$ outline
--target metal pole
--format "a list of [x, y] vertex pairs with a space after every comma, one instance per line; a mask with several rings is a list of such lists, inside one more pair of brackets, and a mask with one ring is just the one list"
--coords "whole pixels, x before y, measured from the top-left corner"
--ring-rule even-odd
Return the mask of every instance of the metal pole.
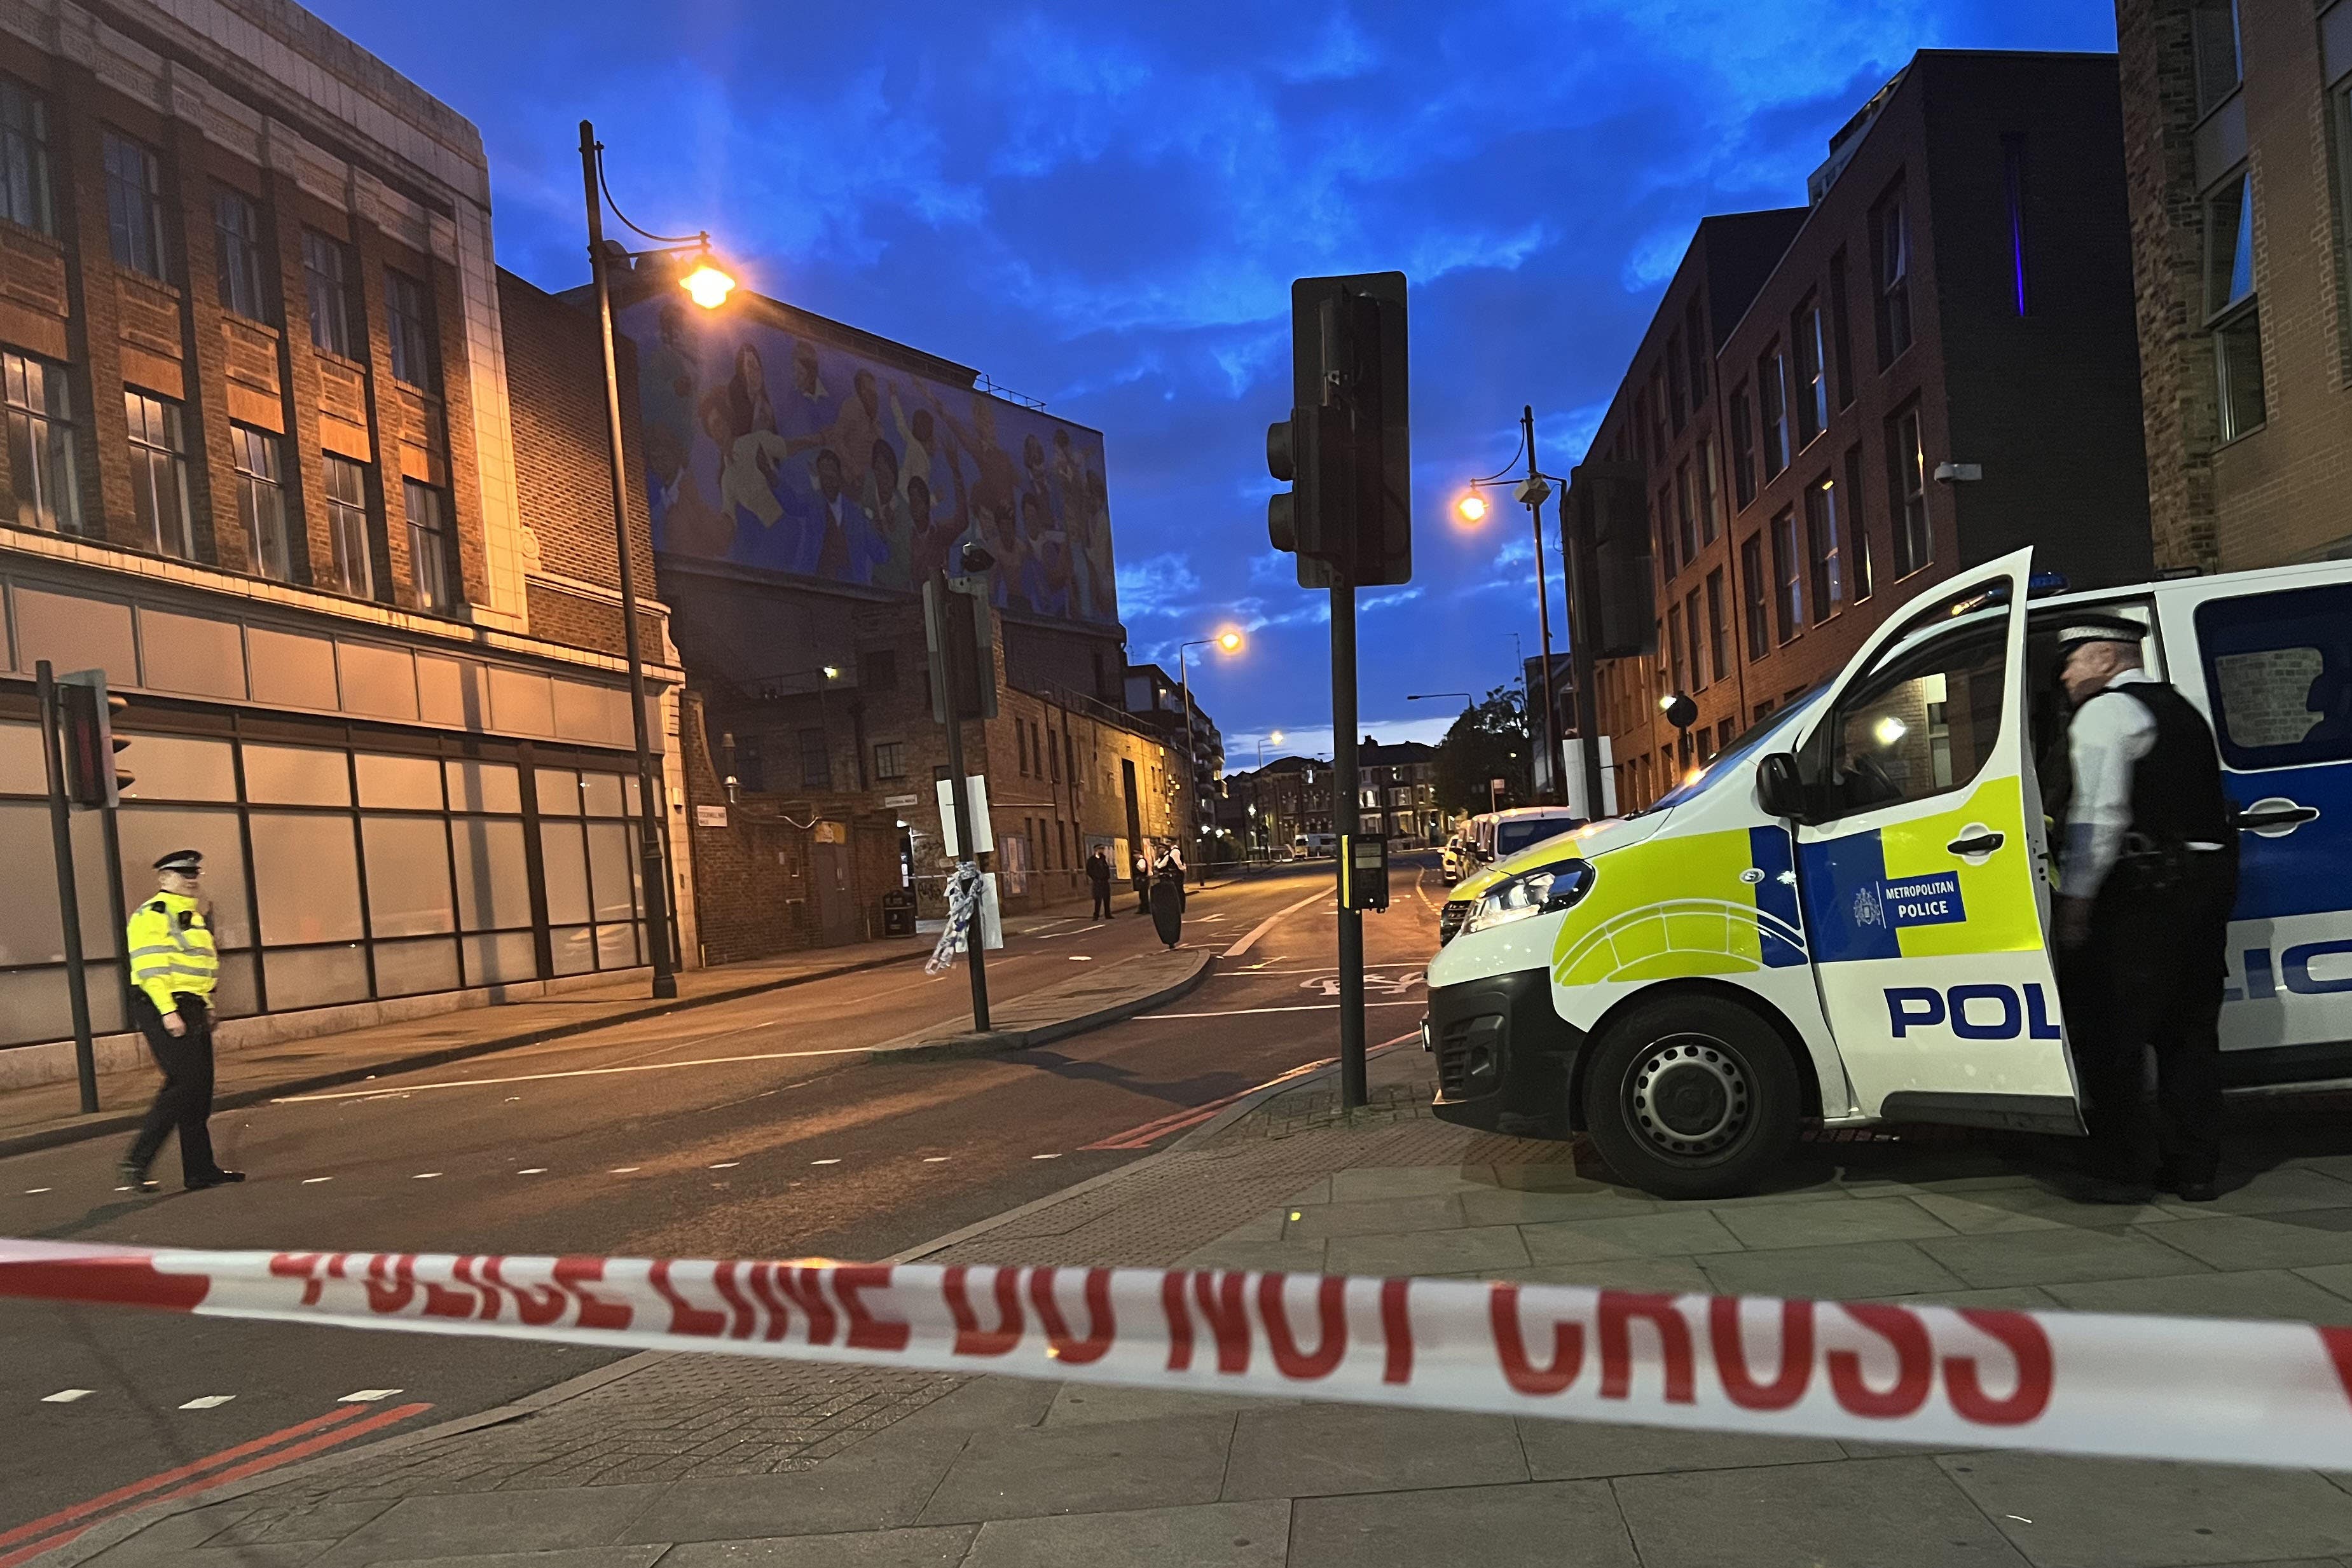
[[1571, 695], [1587, 795], [1588, 816], [1596, 821], [1608, 815], [1603, 789], [1592, 648], [1594, 635], [1590, 602], [1590, 575], [1585, 540], [1572, 526], [1566, 487], [1561, 488], [1559, 515], [1564, 568], [1573, 689]]
[[[980, 854], [974, 835], [963, 752], [961, 667], [961, 638], [956, 622], [960, 615], [988, 614], [987, 605], [975, 599], [967, 608], [959, 609], [960, 597], [949, 584], [943, 568], [936, 580], [941, 688], [944, 693], [951, 808], [960, 859], [967, 859], [978, 869]], [[968, 932], [966, 946], [974, 1032], [988, 1033], [991, 1027], [984, 956], [983, 900], [976, 904]], [[977, 900], [984, 894], [984, 885], [974, 891]]]
[[[1197, 817], [1200, 802], [1192, 723], [1192, 714], [1189, 695], [1188, 644], [1180, 642], [1180, 679], [1187, 801], [1186, 826], [1193, 830], [1190, 835], [1192, 845], [1202, 862], [1199, 870], [1201, 886], [1206, 887], [1205, 848], [1202, 845]], [[1186, 835], [1179, 829], [1180, 850]]]
[[1339, 1055], [1343, 1110], [1360, 1108], [1368, 1103], [1361, 910], [1347, 907], [1355, 842], [1362, 826], [1359, 796], [1356, 612], [1354, 587], [1342, 581], [1331, 586], [1331, 605], [1334, 748], [1333, 759], [1334, 823], [1342, 894], [1338, 913], [1338, 938]]
[[[1553, 659], [1540, 519], [1540, 500], [1529, 503], [1534, 539], [1534, 555], [1538, 602], [1545, 714], [1541, 731], [1545, 759], [1544, 776], [1551, 781], [1557, 802], [1565, 803], [1566, 795], [1556, 729], [1558, 710], [1554, 691]], [[1523, 405], [1523, 438], [1527, 452], [1528, 479], [1536, 480], [1538, 473], [1531, 405]]]
[[[37, 685], [62, 935], [75, 1046], [75, 1058], [81, 1114], [99, 1111], [92, 1030], [85, 982], [85, 970], [69, 813], [61, 763], [59, 711], [51, 662], [37, 661]], [[99, 758], [100, 766], [112, 767], [111, 757]]]
[[583, 120], [580, 129], [590, 259], [601, 337], [610, 452], [611, 486], [618, 546], [619, 577], [636, 766], [640, 786], [640, 860], [652, 969], [652, 995], [656, 999], [675, 998], [678, 991], [672, 961], [668, 880], [660, 826], [667, 821], [667, 802], [652, 761], [626, 498], [622, 409], [617, 377], [614, 323], [604, 260], [598, 157], [601, 151], [590, 121]]

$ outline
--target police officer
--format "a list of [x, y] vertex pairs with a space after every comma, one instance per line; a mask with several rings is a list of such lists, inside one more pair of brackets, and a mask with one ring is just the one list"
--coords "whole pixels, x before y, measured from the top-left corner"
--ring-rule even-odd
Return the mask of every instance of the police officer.
[[[2074, 784], [2055, 911], [2065, 1016], [2089, 1094], [2094, 1157], [2116, 1188], [2105, 1195], [2130, 1198], [2159, 1186], [2194, 1203], [2216, 1196], [2221, 1109], [2218, 1023], [2226, 975], [2225, 938], [2236, 887], [2237, 843], [2211, 730], [2195, 706], [2142, 668], [2143, 624], [2116, 615], [2086, 615], [2060, 629], [2061, 682], [2074, 707], [2067, 739]], [[2155, 1068], [2155, 1103], [2147, 1094], [2150, 1058]]]
[[138, 908], [128, 922], [126, 949], [131, 965], [132, 1015], [163, 1075], [163, 1083], [119, 1170], [123, 1184], [135, 1191], [155, 1191], [147, 1172], [168, 1132], [177, 1129], [184, 1184], [191, 1192], [245, 1180], [243, 1173], [216, 1164], [207, 1128], [214, 1086], [211, 996], [216, 985], [218, 963], [213, 933], [197, 897], [203, 856], [194, 848], [170, 852], [154, 862], [160, 890]]

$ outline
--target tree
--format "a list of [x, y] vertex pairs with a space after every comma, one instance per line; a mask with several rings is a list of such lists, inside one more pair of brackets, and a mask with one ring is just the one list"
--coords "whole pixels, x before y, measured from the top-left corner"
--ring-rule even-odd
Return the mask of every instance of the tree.
[[1481, 812], [1492, 809], [1491, 780], [1505, 779], [1502, 805], [1524, 805], [1531, 799], [1530, 770], [1532, 756], [1524, 697], [1517, 687], [1507, 685], [1492, 689], [1483, 701], [1462, 712], [1439, 745], [1435, 766], [1435, 789], [1440, 805], [1449, 809]]

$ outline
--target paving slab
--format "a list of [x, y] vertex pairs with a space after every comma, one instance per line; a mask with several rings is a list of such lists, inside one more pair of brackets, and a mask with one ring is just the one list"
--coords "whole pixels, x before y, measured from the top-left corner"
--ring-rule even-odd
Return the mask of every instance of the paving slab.
[[895, 1423], [889, 1429], [895, 1437], [937, 1431], [983, 1432], [1038, 1426], [1054, 1402], [1056, 1384], [1034, 1380], [981, 1376], [973, 1378]]
[[1436, 1167], [1360, 1167], [1339, 1170], [1331, 1178], [1330, 1201], [1338, 1203], [1495, 1191], [1495, 1172], [1492, 1166], [1481, 1164]]
[[1246, 1410], [1240, 1413], [1223, 1493], [1227, 1500], [1343, 1494], [1525, 1481], [1529, 1474], [1511, 1416], [1346, 1405], [1317, 1405], [1274, 1410]]
[[315, 1560], [321, 1568], [361, 1568], [392, 1560], [495, 1552], [525, 1540], [542, 1549], [617, 1543], [632, 1521], [665, 1489], [658, 1484], [635, 1483], [611, 1486], [408, 1496]]
[[1716, 1288], [1695, 1260], [1684, 1258], [1649, 1258], [1552, 1264], [1503, 1271], [1493, 1277], [1522, 1283], [1554, 1284], [1674, 1293], [1712, 1293]]
[[1834, 1441], [1820, 1438], [1775, 1436], [1522, 1417], [1517, 1424], [1529, 1473], [1537, 1480], [1589, 1479], [1664, 1472], [1728, 1468], [1840, 1460], [1847, 1457]]
[[1535, 1224], [1622, 1217], [1630, 1211], [1643, 1213], [1660, 1212], [1655, 1205], [1631, 1205], [1618, 1200], [1595, 1184], [1586, 1184], [1583, 1190], [1528, 1190], [1505, 1186], [1460, 1194], [1458, 1199], [1466, 1225]]
[[891, 1432], [887, 1442], [862, 1444], [828, 1458], [813, 1469], [765, 1475], [700, 1478], [674, 1482], [632, 1521], [622, 1538], [630, 1542], [689, 1542], [883, 1530], [910, 1525], [971, 1436], [965, 1432], [936, 1431], [908, 1435]]
[[1916, 1205], [1955, 1233], [1966, 1235], [2013, 1233], [2023, 1230], [2064, 1228], [2063, 1220], [1990, 1202], [1977, 1194], [1930, 1191], [1922, 1189], [1907, 1194]]
[[125, 1550], [137, 1542], [124, 1542], [89, 1561], [94, 1568], [100, 1564], [107, 1568], [161, 1568], [167, 1563], [173, 1568], [306, 1568], [331, 1547], [330, 1542], [304, 1542], [182, 1548], [167, 1552], [130, 1552]]
[[919, 1517], [921, 1523], [952, 1523], [1077, 1512], [1116, 1511], [1216, 1501], [1224, 1478], [1235, 1416], [1221, 1415], [1100, 1426], [1065, 1426], [999, 1433], [968, 1444]]
[[982, 1526], [961, 1568], [1099, 1568], [1107, 1563], [1139, 1568], [1283, 1568], [1288, 1550], [1291, 1505], [1284, 1499], [1177, 1508], [991, 1521]]
[[393, 1506], [389, 1500], [367, 1501], [322, 1501], [298, 1508], [259, 1509], [208, 1540], [210, 1545], [251, 1544], [304, 1542], [332, 1542], [365, 1525]]
[[1239, 1394], [1201, 1394], [1153, 1388], [1130, 1388], [1070, 1384], [1062, 1385], [1045, 1420], [1048, 1427], [1131, 1421], [1149, 1421], [1292, 1406], [1299, 1401]]
[[1946, 1458], [1936, 1462], [2037, 1568], [2184, 1568], [2192, 1564], [2334, 1555], [2352, 1548], [2352, 1498], [2314, 1472], [2086, 1458], [2020, 1453], [1983, 1453]]
[[1741, 1250], [1741, 1243], [1716, 1215], [1706, 1210], [1685, 1208], [1653, 1215], [1522, 1225], [1519, 1228], [1532, 1263], [1546, 1264], [1680, 1257]]
[[166, 1517], [89, 1560], [111, 1568], [161, 1568], [185, 1561], [186, 1555], [260, 1510], [255, 1503], [240, 1501], [205, 1506]]
[[1902, 1195], [1849, 1200], [1839, 1204], [1779, 1204], [1743, 1208], [1717, 1205], [1711, 1211], [1715, 1218], [1744, 1247], [1752, 1250], [1912, 1239], [1955, 1235], [1954, 1230], [1920, 1205]]
[[1460, 1201], [1453, 1194], [1401, 1196], [1372, 1200], [1339, 1202], [1318, 1205], [1299, 1205], [1286, 1211], [1284, 1239], [1324, 1239], [1354, 1236], [1462, 1228], [1465, 1223]]
[[1526, 1266], [1533, 1262], [1517, 1227], [1487, 1226], [1452, 1230], [1334, 1238], [1326, 1244], [1326, 1268], [1336, 1274], [1391, 1276], [1396, 1275], [1454, 1274]]
[[2224, 1269], [2288, 1268], [2352, 1262], [2352, 1210], [2326, 1209], [2261, 1216], [2221, 1215], [2155, 1228], [2171, 1247], [2203, 1263]]
[[1828, 1568], [2026, 1568], [2027, 1562], [1928, 1458], [1894, 1458], [1616, 1479], [1611, 1484], [1645, 1568], [1757, 1568], [1760, 1564]]
[[1321, 1239], [1237, 1240], [1221, 1238], [1177, 1260], [1177, 1266], [1185, 1268], [1292, 1272], [1320, 1272], [1326, 1269], [1328, 1243]]
[[1606, 1482], [1569, 1481], [1417, 1491], [1379, 1496], [1300, 1500], [1293, 1504], [1288, 1568], [1426, 1568], [1434, 1564], [1473, 1565], [1476, 1568], [1640, 1568]]
[[373, 1568], [652, 1568], [667, 1547], [658, 1545], [626, 1545], [434, 1557], [427, 1559], [398, 1559], [377, 1563]]
[[1697, 1260], [1717, 1290], [1727, 1293], [1831, 1298], [1851, 1298], [1960, 1289], [1970, 1283], [1942, 1267], [1920, 1248], [1939, 1244], [1889, 1241], [1835, 1247], [1793, 1247], [1748, 1253], [1717, 1254]]
[[[2167, 1277], [2194, 1270], [2197, 1258], [2138, 1230], [2117, 1233], [2068, 1227], [2009, 1235], [1969, 1236], [1915, 1244], [1925, 1253], [1971, 1286], [2050, 1285], [2091, 1280]], [[2259, 1223], [2260, 1221], [2185, 1221], [2156, 1228], [2188, 1231], [2207, 1225]]]
[[971, 1547], [978, 1527], [976, 1525], [894, 1530], [877, 1532], [723, 1542], [689, 1543], [674, 1546], [659, 1561], [660, 1568], [959, 1568]]
[[2232, 1272], [2210, 1272], [2139, 1279], [2053, 1284], [2045, 1289], [2062, 1306], [2074, 1310], [2336, 1323], [2352, 1322], [2352, 1303], [2298, 1275], [2285, 1270], [2263, 1269]]
[[2309, 1167], [2284, 1166], [2253, 1173], [2237, 1185], [2229, 1186], [2210, 1204], [2188, 1205], [2170, 1195], [2158, 1196], [2158, 1206], [2180, 1209], [2197, 1216], [2220, 1213], [2254, 1215], [2327, 1208], [2352, 1208], [2352, 1181]]

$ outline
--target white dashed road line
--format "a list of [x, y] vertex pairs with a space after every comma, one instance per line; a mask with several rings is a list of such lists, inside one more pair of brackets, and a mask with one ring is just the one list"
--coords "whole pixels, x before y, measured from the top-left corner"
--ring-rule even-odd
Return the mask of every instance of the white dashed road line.
[[527, 1175], [546, 1173], [548, 1168], [541, 1167], [530, 1167], [519, 1170], [516, 1173], [520, 1175]]
[[396, 1090], [359, 1090], [275, 1097], [270, 1104], [294, 1104], [402, 1097], [427, 1090], [491, 1087], [516, 1083], [699, 1067], [868, 1053], [868, 1047], [763, 1053], [727, 1057], [575, 1069], [491, 1079], [448, 1080], [408, 1086]]
[[379, 1402], [404, 1391], [399, 1388], [367, 1388], [355, 1391], [341, 1397], [337, 1403], [369, 1403]]
[[719, 1170], [738, 1168], [740, 1163], [739, 1160], [710, 1163], [707, 1168], [713, 1170]]
[[1320, 900], [1328, 900], [1332, 896], [1327, 891], [1319, 889], [1270, 915], [1224, 952], [1223, 956], [1229, 960], [1241, 956], [1286, 916]]
[[26, 1189], [25, 1195], [36, 1195], [49, 1193], [53, 1189], [44, 1186]]
[[410, 1179], [418, 1180], [437, 1179], [445, 1173], [438, 1171], [425, 1172], [416, 1173]]
[[68, 1404], [76, 1402], [87, 1396], [94, 1391], [87, 1389], [76, 1388], [65, 1388], [42, 1398], [41, 1403]]
[[330, 1174], [302, 1179], [301, 1184], [315, 1184], [331, 1182], [334, 1178]]
[[634, 1173], [639, 1171], [642, 1167], [635, 1166], [612, 1168], [608, 1173]]
[[814, 1160], [809, 1163], [814, 1166], [827, 1166], [841, 1163], [842, 1160], [837, 1157]]
[[1057, 1152], [1038, 1153], [1031, 1156], [1032, 1161], [1040, 1161], [1058, 1159], [1062, 1156]]
[[231, 1394], [209, 1394], [189, 1400], [176, 1407], [182, 1410], [201, 1410], [215, 1408], [233, 1401], [237, 1396]]
[[929, 1156], [923, 1158], [922, 1163], [947, 1163], [950, 1157], [945, 1156]]

